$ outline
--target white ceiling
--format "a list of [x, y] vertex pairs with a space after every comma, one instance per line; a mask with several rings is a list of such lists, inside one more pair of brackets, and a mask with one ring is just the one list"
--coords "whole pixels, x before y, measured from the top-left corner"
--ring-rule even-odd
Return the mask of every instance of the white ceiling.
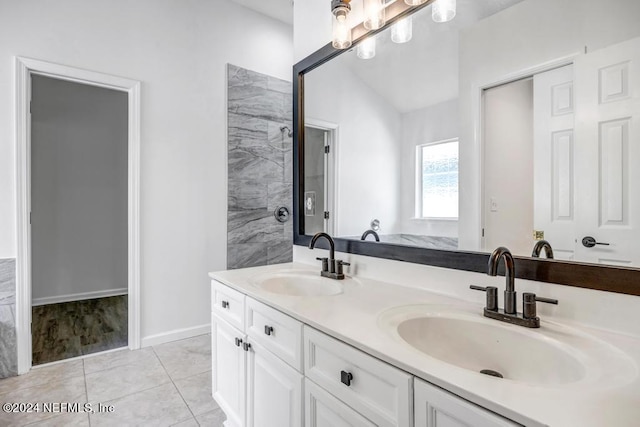
[[291, 25], [293, 25], [293, 0], [231, 0], [246, 7]]
[[355, 50], [336, 59], [341, 60], [370, 87], [389, 102], [398, 111], [404, 113], [437, 104], [458, 97], [458, 37], [460, 29], [467, 27], [480, 20], [518, 3], [524, 0], [457, 0], [457, 14], [454, 20], [445, 24], [434, 23], [431, 17], [431, 7], [427, 7], [413, 15], [413, 37], [410, 42], [398, 45], [391, 42], [388, 29], [377, 37], [377, 56], [369, 60], [361, 60], [356, 57]]

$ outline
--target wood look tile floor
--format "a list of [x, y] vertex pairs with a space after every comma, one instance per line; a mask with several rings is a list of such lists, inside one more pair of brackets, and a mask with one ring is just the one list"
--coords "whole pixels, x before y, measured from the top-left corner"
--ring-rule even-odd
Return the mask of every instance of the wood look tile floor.
[[36, 365], [128, 346], [128, 299], [126, 295], [37, 306], [32, 307], [32, 338], [33, 364]]
[[114, 409], [108, 413], [90, 413], [62, 411], [53, 412], [13, 413], [0, 412], [0, 426], [200, 426], [221, 427], [226, 417], [211, 396], [211, 338], [209, 334], [133, 351], [120, 350], [35, 368], [25, 375], [0, 380], [0, 404], [11, 403], [78, 403], [81, 411], [84, 404], [89, 403], [95, 412], [98, 408], [98, 404], [109, 405]]

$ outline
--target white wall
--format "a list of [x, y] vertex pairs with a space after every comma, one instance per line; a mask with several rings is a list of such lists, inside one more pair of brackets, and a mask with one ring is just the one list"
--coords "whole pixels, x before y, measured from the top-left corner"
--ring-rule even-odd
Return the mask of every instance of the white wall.
[[[484, 96], [484, 174], [483, 178], [484, 190], [483, 204], [485, 233], [483, 250], [489, 252], [500, 246], [508, 247], [514, 254], [529, 256], [534, 245], [533, 232], [534, 197], [533, 166], [534, 149], [533, 132], [533, 79], [525, 79], [486, 90]], [[493, 200], [495, 207], [490, 206]]]
[[94, 1], [60, 0], [53, 2], [0, 0], [0, 258], [15, 257], [15, 183], [13, 121], [13, 56], [18, 55], [135, 79], [142, 81], [141, 154], [141, 295], [142, 337], [210, 323], [210, 292], [207, 272], [226, 268], [226, 62], [283, 79], [292, 79], [292, 27], [228, 1], [188, 0], [98, 0]]
[[614, 0], [610, 1], [592, 0], [526, 0], [462, 31], [460, 38], [460, 192], [460, 249], [476, 250], [480, 248], [481, 228], [480, 220], [481, 196], [480, 146], [478, 113], [480, 104], [480, 88], [490, 86], [506, 78], [549, 62], [584, 52], [585, 46], [591, 51], [640, 35], [638, 20], [640, 16], [640, 2], [633, 0]]
[[458, 237], [457, 221], [416, 219], [415, 214], [416, 182], [416, 146], [423, 144], [455, 138], [459, 137], [459, 112], [458, 99], [454, 99], [425, 108], [407, 113], [402, 116], [402, 147], [400, 172], [401, 170], [401, 185], [399, 193], [401, 197], [401, 208], [399, 229], [403, 233], [435, 236]]
[[31, 129], [31, 210], [32, 302], [36, 305], [122, 294], [127, 292], [128, 239], [127, 235], [128, 165], [128, 96], [124, 92], [35, 75], [32, 80]]
[[335, 235], [342, 236], [360, 235], [369, 228], [372, 219], [379, 219], [381, 223], [381, 235], [397, 232], [398, 207], [400, 178], [398, 171], [401, 140], [401, 115], [382, 98], [353, 74], [342, 60], [338, 58], [312, 71], [305, 76], [305, 117], [339, 125], [336, 148], [337, 178], [336, 182], [337, 192], [336, 225]]

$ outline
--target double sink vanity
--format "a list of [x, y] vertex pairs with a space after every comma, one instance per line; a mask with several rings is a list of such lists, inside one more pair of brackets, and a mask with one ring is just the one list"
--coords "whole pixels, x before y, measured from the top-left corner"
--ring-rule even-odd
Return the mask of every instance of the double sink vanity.
[[560, 322], [546, 315], [538, 328], [527, 328], [483, 316], [483, 306], [429, 291], [347, 274], [343, 281], [321, 276], [320, 267], [300, 262], [212, 273], [213, 396], [227, 415], [226, 426], [417, 426], [634, 426], [640, 421], [639, 339]]

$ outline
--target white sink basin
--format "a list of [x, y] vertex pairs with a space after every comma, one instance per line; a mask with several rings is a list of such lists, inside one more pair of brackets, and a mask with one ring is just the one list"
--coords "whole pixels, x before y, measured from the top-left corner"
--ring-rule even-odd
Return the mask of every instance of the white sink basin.
[[469, 371], [477, 375], [482, 375], [481, 371], [498, 372], [504, 379], [494, 378], [490, 380], [510, 380], [534, 385], [553, 386], [596, 381], [617, 382], [626, 381], [637, 375], [637, 369], [629, 357], [617, 349], [595, 338], [567, 327], [544, 321], [540, 329], [529, 329], [486, 318], [479, 313], [442, 306], [421, 305], [395, 308], [382, 315], [379, 320], [381, 326], [405, 344], [424, 355]]
[[352, 285], [355, 280], [348, 277], [343, 280], [337, 280], [326, 278], [321, 276], [319, 271], [300, 271], [290, 270], [256, 276], [249, 280], [254, 286], [271, 293], [293, 296], [305, 297], [338, 295], [344, 292], [345, 285]]

